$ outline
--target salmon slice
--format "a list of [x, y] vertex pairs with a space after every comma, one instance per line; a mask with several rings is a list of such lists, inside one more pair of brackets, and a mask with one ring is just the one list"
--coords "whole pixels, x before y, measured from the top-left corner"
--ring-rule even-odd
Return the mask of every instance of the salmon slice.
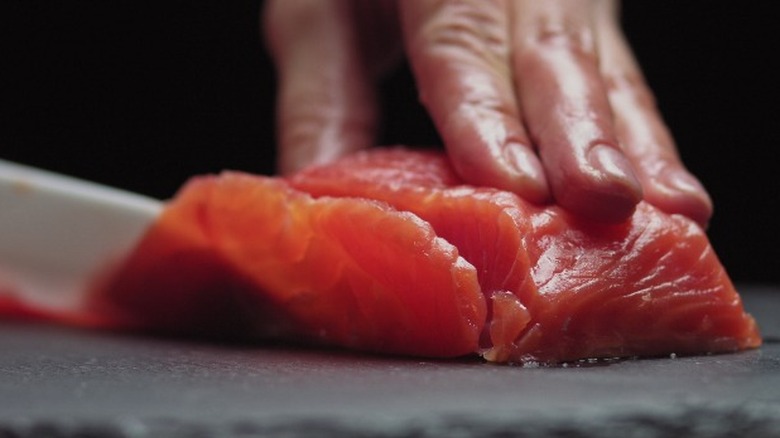
[[115, 315], [124, 325], [172, 333], [225, 337], [274, 338], [320, 343], [354, 349], [397, 354], [442, 357], [460, 356], [474, 352], [485, 320], [485, 306], [474, 267], [459, 255], [457, 248], [436, 235], [431, 226], [412, 213], [398, 211], [383, 202], [350, 198], [318, 198], [293, 189], [283, 180], [231, 172], [217, 176], [198, 176], [185, 185], [125, 264], [97, 288], [91, 301], [91, 312]]
[[[431, 357], [454, 357], [479, 353], [490, 362], [562, 362], [588, 358], [697, 354], [729, 352], [758, 347], [762, 341], [754, 319], [745, 313], [739, 296], [701, 228], [682, 216], [668, 215], [642, 202], [629, 222], [606, 225], [581, 220], [554, 206], [533, 206], [509, 192], [463, 185], [442, 153], [388, 148], [359, 152], [332, 164], [311, 167], [289, 178], [256, 176], [235, 172], [195, 177], [185, 184], [128, 259], [98, 280], [75, 315], [47, 315], [51, 319], [78, 325], [215, 337], [263, 338], [329, 345], [374, 352]], [[42, 316], [17, 302], [0, 302], [0, 313]]]

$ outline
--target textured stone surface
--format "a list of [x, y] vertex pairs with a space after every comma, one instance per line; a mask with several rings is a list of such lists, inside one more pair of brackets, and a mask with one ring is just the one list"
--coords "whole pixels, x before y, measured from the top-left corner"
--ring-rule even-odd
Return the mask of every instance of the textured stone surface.
[[370, 356], [333, 351], [305, 350], [280, 346], [217, 345], [170, 339], [155, 339], [10, 323], [0, 323], [0, 438], [15, 437], [164, 437], [348, 436], [407, 437], [449, 436], [661, 437], [780, 436], [780, 288], [754, 286], [740, 288], [748, 308], [758, 319], [767, 343], [759, 350], [730, 355], [630, 360], [615, 362], [573, 364], [567, 367], [542, 368], [490, 365], [476, 360], [440, 361]]

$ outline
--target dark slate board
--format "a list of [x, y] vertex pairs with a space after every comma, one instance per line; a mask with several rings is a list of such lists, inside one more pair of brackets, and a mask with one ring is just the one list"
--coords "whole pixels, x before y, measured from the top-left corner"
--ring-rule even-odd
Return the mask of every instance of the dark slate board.
[[767, 343], [759, 350], [728, 355], [632, 360], [551, 368], [489, 365], [476, 360], [444, 361], [393, 358], [277, 346], [217, 345], [169, 339], [153, 339], [7, 322], [0, 324], [0, 438], [55, 437], [161, 438], [172, 437], [434, 437], [546, 437], [780, 437], [780, 287], [747, 286], [740, 288], [749, 311], [758, 319]]

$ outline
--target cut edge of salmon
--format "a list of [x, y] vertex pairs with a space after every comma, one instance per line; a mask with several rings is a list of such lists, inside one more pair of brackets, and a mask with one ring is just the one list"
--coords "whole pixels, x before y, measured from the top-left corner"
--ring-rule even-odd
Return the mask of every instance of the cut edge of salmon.
[[[168, 325], [172, 328], [187, 315], [193, 315], [185, 325], [203, 324], [205, 305], [215, 306], [207, 290], [184, 280], [177, 285], [168, 285], [168, 292], [143, 290], [144, 285], [166, 284], [165, 265], [191, 273], [217, 272], [216, 277], [200, 281], [209, 284], [229, 284], [235, 300], [243, 300], [250, 306], [274, 309], [255, 316], [256, 323], [247, 322], [253, 333], [363, 350], [406, 355], [452, 357], [470, 354], [474, 352], [486, 316], [475, 268], [459, 255], [457, 248], [437, 236], [429, 224], [411, 213], [398, 211], [386, 203], [345, 198], [316, 198], [289, 187], [283, 180], [232, 171], [215, 176], [197, 176], [180, 190], [112, 283], [104, 285], [93, 296], [96, 310], [112, 304], [130, 314], [127, 319], [146, 319], [150, 326]], [[155, 293], [174, 301], [174, 308], [191, 308], [175, 316], [165, 312], [149, 322]], [[195, 291], [193, 299], [171, 297], [174, 290]], [[420, 284], [429, 286], [425, 294], [415, 294]], [[251, 315], [236, 319], [253, 319]]]

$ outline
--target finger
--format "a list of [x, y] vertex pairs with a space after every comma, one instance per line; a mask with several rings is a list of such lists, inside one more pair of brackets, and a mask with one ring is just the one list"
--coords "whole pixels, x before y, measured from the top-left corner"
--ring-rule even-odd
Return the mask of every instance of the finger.
[[554, 196], [558, 203], [572, 212], [600, 220], [619, 221], [629, 217], [642, 197], [642, 189], [614, 134], [611, 111], [599, 68], [592, 32], [591, 11], [587, 0], [516, 0], [509, 3], [510, 9], [515, 79], [523, 113], [532, 140], [538, 149]]
[[268, 0], [264, 10], [264, 28], [270, 52], [277, 68], [279, 84], [277, 107], [278, 166], [281, 173], [290, 173], [310, 164], [332, 160], [351, 151], [372, 145], [376, 121], [376, 107], [371, 81], [361, 58], [348, 0]]
[[469, 183], [496, 187], [512, 191], [533, 202], [543, 203], [549, 199], [549, 193], [544, 173], [522, 125], [508, 66], [508, 49], [506, 11], [505, 2], [500, 0], [486, 1], [473, 0], [456, 2], [428, 0], [401, 0], [400, 5], [403, 33], [408, 57], [419, 89], [421, 101], [430, 114], [445, 144], [456, 171]]
[[699, 181], [686, 170], [678, 155], [676, 145], [657, 108], [653, 96], [623, 35], [618, 26], [618, 10], [616, 1], [600, 1], [597, 6], [597, 43], [599, 47], [603, 73], [609, 92], [609, 100], [615, 114], [615, 129], [624, 146], [626, 154], [634, 164], [637, 174], [643, 186], [645, 199], [668, 213], [681, 213], [705, 226], [713, 213], [712, 201]]

